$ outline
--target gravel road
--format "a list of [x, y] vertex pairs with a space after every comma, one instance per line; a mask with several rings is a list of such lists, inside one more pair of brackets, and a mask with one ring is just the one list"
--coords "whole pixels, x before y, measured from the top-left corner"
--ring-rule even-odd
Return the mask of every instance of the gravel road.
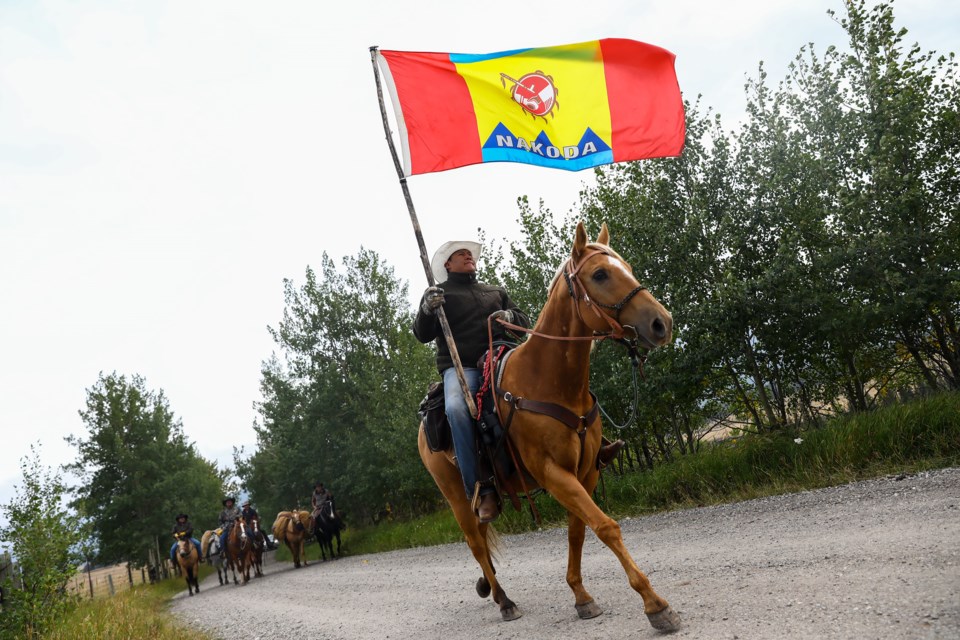
[[[960, 469], [877, 479], [833, 488], [621, 520], [627, 548], [658, 591], [683, 618], [683, 626], [672, 638], [734, 639], [775, 638], [960, 638]], [[176, 596], [171, 610], [187, 623], [222, 638], [403, 639], [549, 638], [615, 639], [659, 637], [643, 615], [641, 599], [630, 588], [614, 555], [588, 531], [583, 564], [584, 584], [606, 612], [593, 620], [578, 620], [566, 580], [566, 530], [551, 530], [503, 537], [503, 558], [497, 569], [504, 588], [525, 615], [516, 621], [503, 622], [493, 601], [477, 597], [473, 586], [480, 573], [464, 543], [337, 559], [295, 570], [291, 564], [267, 564], [267, 575], [244, 586], [218, 586], [216, 578], [206, 580], [198, 597]]]

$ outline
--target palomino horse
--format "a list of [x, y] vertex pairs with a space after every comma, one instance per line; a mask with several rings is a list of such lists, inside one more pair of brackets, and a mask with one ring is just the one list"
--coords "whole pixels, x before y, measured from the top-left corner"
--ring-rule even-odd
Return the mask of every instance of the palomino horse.
[[253, 541], [247, 533], [247, 524], [241, 516], [234, 521], [227, 538], [226, 551], [227, 561], [233, 572], [234, 583], [237, 584], [237, 573], [241, 575], [241, 580], [244, 585], [248, 582], [250, 577], [249, 568], [251, 560]]
[[191, 539], [182, 532], [176, 534], [177, 544], [176, 556], [178, 565], [186, 580], [188, 586], [189, 596], [194, 595], [194, 591], [199, 592], [198, 574], [199, 552]]
[[321, 505], [318, 515], [315, 519], [315, 535], [319, 545], [322, 559], [326, 561], [326, 550], [329, 550], [331, 559], [335, 557], [333, 542], [333, 538], [336, 537], [336, 555], [340, 555], [341, 541], [340, 531], [346, 528], [336, 509], [334, 500], [330, 499]]
[[[571, 256], [553, 280], [546, 303], [530, 336], [509, 358], [498, 387], [497, 410], [508, 433], [510, 445], [529, 475], [568, 511], [568, 558], [566, 580], [575, 598], [575, 607], [580, 618], [591, 618], [603, 613], [581, 582], [581, 557], [587, 524], [620, 561], [632, 588], [640, 594], [650, 623], [660, 631], [674, 631], [681, 622], [666, 601], [655, 592], [626, 549], [618, 524], [601, 510], [590, 497], [600, 478], [596, 462], [601, 440], [601, 426], [595, 401], [589, 390], [589, 359], [593, 337], [598, 333], [634, 339], [649, 349], [666, 344], [671, 339], [672, 319], [667, 311], [633, 276], [631, 267], [609, 246], [609, 232], [604, 224], [596, 243], [589, 243], [582, 223], [577, 226]], [[492, 592], [504, 620], [517, 619], [522, 613], [506, 595], [495, 574], [490, 552], [497, 539], [491, 526], [480, 523], [464, 493], [462, 479], [450, 452], [431, 453], [421, 424], [418, 442], [420, 457], [450, 505], [483, 574], [475, 587], [482, 598]], [[508, 487], [513, 493], [533, 488]]]
[[301, 564], [301, 557], [304, 566], [308, 565], [304, 550], [305, 541], [313, 532], [315, 523], [313, 517], [309, 512], [301, 510], [279, 512], [272, 528], [276, 543], [284, 542], [290, 550], [293, 557], [295, 568], [299, 568]]
[[219, 584], [222, 585], [228, 581], [227, 574], [226, 558], [220, 543], [220, 537], [212, 530], [206, 530], [201, 539], [201, 547], [203, 555], [207, 562], [216, 568], [218, 573]]

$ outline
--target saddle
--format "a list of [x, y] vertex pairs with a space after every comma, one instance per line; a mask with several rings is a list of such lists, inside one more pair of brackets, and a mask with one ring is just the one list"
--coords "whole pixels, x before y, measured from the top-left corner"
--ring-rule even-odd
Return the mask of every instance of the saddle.
[[[479, 418], [476, 422], [477, 445], [481, 474], [488, 479], [480, 484], [495, 488], [498, 494], [509, 496], [515, 509], [521, 510], [518, 494], [528, 494], [538, 488], [537, 484], [510, 452], [506, 431], [501, 424], [495, 408], [494, 388], [498, 387], [505, 363], [516, 344], [511, 342], [495, 342], [493, 358], [489, 357], [489, 351], [485, 352], [478, 361], [477, 368], [484, 370], [484, 380], [496, 380], [492, 383], [485, 383], [476, 397]], [[441, 452], [449, 450], [452, 446], [451, 429], [445, 413], [444, 386], [442, 382], [432, 382], [419, 407], [418, 415], [422, 421], [427, 444], [431, 452]], [[517, 484], [518, 478], [521, 489], [515, 490], [508, 486], [507, 480], [515, 481], [509, 485]], [[522, 471], [522, 479], [516, 473], [519, 465]], [[493, 369], [492, 378], [488, 374], [491, 367]]]
[[443, 382], [432, 382], [428, 388], [426, 395], [419, 405], [418, 415], [424, 426], [424, 431], [429, 449], [433, 452], [441, 452], [449, 449], [452, 443], [450, 427], [445, 412], [444, 387]]

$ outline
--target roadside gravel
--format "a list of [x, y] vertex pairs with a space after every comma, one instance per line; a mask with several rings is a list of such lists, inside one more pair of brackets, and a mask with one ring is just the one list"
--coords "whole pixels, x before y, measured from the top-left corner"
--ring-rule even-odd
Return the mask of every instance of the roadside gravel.
[[[891, 476], [833, 488], [621, 520], [626, 545], [653, 585], [681, 616], [684, 624], [673, 638], [737, 639], [804, 638], [960, 639], [960, 468], [911, 475]], [[497, 570], [503, 587], [525, 615], [514, 622], [501, 622], [497, 606], [476, 596], [473, 585], [481, 573], [463, 543], [336, 559], [295, 570], [291, 564], [268, 563], [265, 576], [244, 586], [218, 586], [216, 576], [202, 583], [202, 594], [188, 599], [185, 592], [174, 599], [171, 610], [185, 622], [221, 638], [418, 639], [656, 638], [660, 635], [647, 623], [639, 596], [631, 590], [614, 555], [589, 532], [584, 551], [584, 584], [605, 612], [593, 620], [578, 620], [566, 579], [566, 530], [548, 530], [503, 537], [503, 556]]]

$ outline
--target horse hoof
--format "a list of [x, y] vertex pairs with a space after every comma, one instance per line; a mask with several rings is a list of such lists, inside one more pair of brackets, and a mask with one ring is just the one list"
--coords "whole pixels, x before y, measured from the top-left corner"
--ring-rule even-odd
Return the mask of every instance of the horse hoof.
[[576, 610], [580, 619], [588, 619], [595, 618], [603, 613], [603, 609], [592, 600], [583, 604], [579, 604], [575, 605]]
[[190, 591], [189, 594], [190, 598], [191, 597], [194, 595], [192, 591]]
[[486, 598], [490, 595], [491, 591], [491, 586], [489, 582], [485, 576], [481, 576], [478, 580], [476, 584], [476, 591], [479, 597]]
[[681, 621], [679, 615], [675, 613], [669, 605], [661, 611], [653, 614], [647, 614], [648, 619], [653, 627], [659, 631], [667, 633], [675, 631], [681, 627]]
[[511, 621], [520, 618], [522, 614], [518, 607], [512, 603], [507, 606], [503, 607], [500, 610], [503, 621]]

